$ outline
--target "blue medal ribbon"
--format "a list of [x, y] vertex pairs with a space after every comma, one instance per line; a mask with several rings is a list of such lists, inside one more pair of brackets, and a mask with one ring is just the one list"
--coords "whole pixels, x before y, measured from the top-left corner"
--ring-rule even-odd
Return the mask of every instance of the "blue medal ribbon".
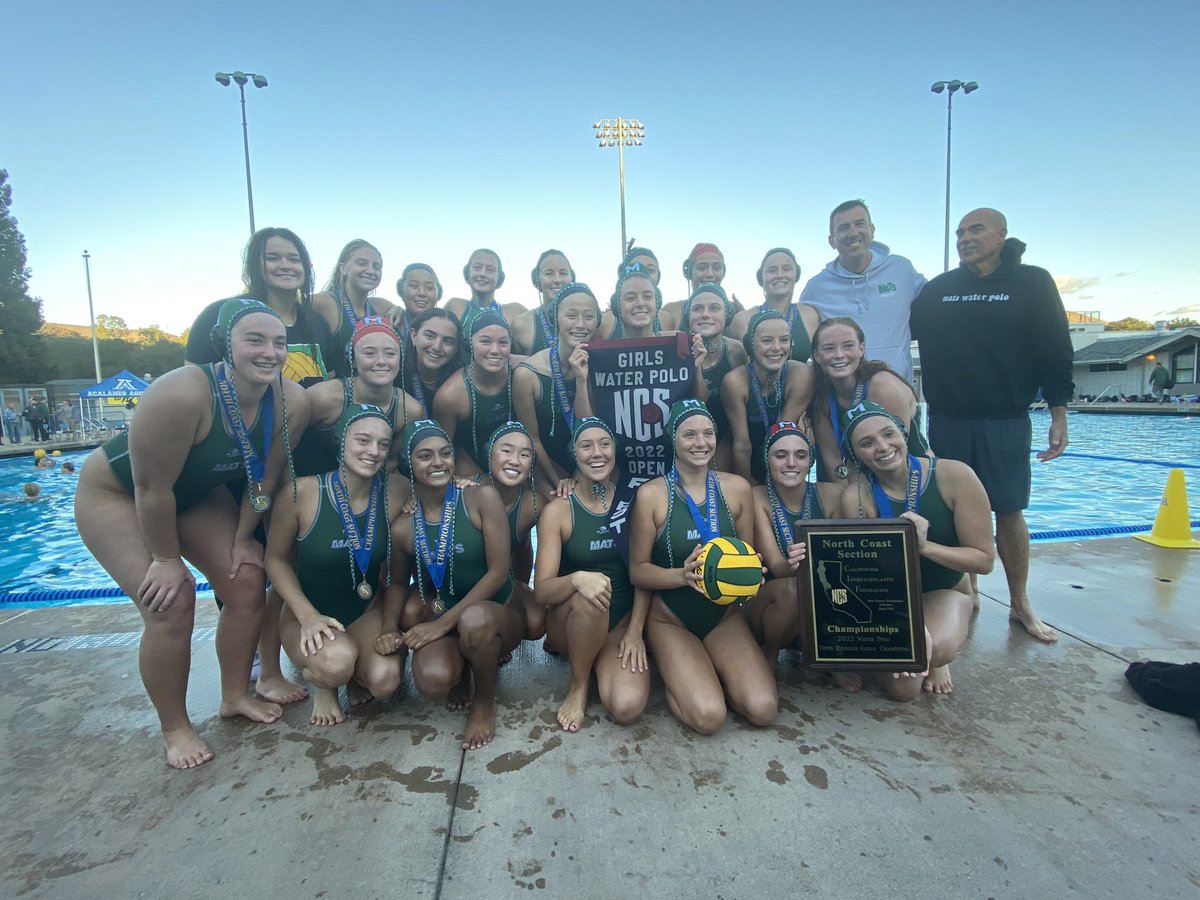
[[[347, 296], [339, 285], [337, 292], [338, 299], [341, 300], [343, 314], [352, 335], [360, 319], [355, 313], [352, 305]], [[377, 315], [368, 297], [364, 303], [364, 317]]]
[[677, 487], [687, 503], [688, 509], [700, 535], [702, 544], [720, 536], [718, 517], [717, 488], [717, 478], [711, 470], [707, 470], [705, 505], [705, 515], [701, 514], [700, 509], [680, 482], [680, 478], [677, 467], [673, 466], [668, 476], [673, 488]]
[[419, 499], [414, 516], [414, 541], [418, 553], [436, 588], [440, 591], [444, 582], [450, 549], [453, 539], [453, 521], [459, 488], [452, 484], [446, 490], [441, 521], [435, 550], [431, 550], [428, 543], [423, 507]]
[[269, 454], [274, 420], [274, 387], [269, 388], [261, 401], [259, 419], [263, 424], [263, 449], [260, 455], [252, 443], [238, 404], [234, 397], [224, 364], [219, 370], [214, 369], [218, 396], [223, 410], [233, 430], [233, 436], [241, 449], [248, 480], [261, 485], [265, 472], [265, 464]]
[[[905, 500], [905, 511], [916, 512], [922, 489], [922, 474], [919, 460], [910, 453], [907, 457], [909, 468]], [[878, 517], [883, 518], [891, 516], [892, 508], [891, 498], [887, 495], [875, 474], [870, 472], [869, 479], [876, 504]]]
[[354, 562], [365, 582], [376, 537], [381, 481], [379, 474], [373, 477], [366, 513], [366, 524], [365, 533], [359, 533], [356, 518], [351, 508], [347, 491], [338, 472], [333, 471], [330, 480], [331, 491], [336, 509], [341, 517], [348, 547]]
[[565, 381], [561, 368], [560, 355], [556, 343], [550, 347], [549, 356], [553, 385], [558, 398], [558, 402], [569, 432], [573, 427], [575, 417], [572, 405], [567, 396]]

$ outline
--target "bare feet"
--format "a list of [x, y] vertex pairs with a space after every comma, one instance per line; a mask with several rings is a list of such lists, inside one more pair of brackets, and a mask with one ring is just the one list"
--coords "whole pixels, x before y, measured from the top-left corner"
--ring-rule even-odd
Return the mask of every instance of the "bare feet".
[[836, 671], [831, 674], [835, 683], [848, 693], [856, 693], [861, 690], [863, 683], [862, 675], [857, 672]]
[[346, 716], [342, 709], [335, 689], [325, 688], [314, 688], [313, 697], [313, 708], [309, 723], [320, 726], [330, 726], [340, 724], [346, 720]]
[[308, 691], [302, 686], [292, 682], [281, 675], [260, 676], [254, 688], [258, 696], [267, 701], [279, 704], [286, 704], [300, 701], [308, 697]]
[[583, 724], [585, 717], [587, 694], [587, 685], [580, 688], [572, 686], [559, 709], [557, 715], [558, 720], [563, 730], [569, 732], [577, 732]]
[[178, 769], [188, 769], [197, 767], [211, 760], [214, 754], [191, 726], [189, 725], [179, 729], [162, 732], [169, 766]]
[[1047, 643], [1055, 643], [1058, 639], [1056, 632], [1044, 623], [1030, 607], [1018, 608], [1015, 604], [1010, 611], [1010, 620], [1019, 622], [1034, 638]]
[[932, 669], [924, 681], [922, 688], [924, 692], [939, 694], [949, 694], [954, 691], [948, 664]]
[[495, 702], [483, 703], [476, 700], [472, 705], [466, 726], [462, 745], [463, 749], [480, 749], [490, 742], [494, 736], [495, 730]]
[[470, 676], [468, 668], [464, 670], [459, 682], [449, 691], [446, 700], [446, 708], [451, 711], [467, 710], [471, 705], [470, 684]]
[[369, 702], [373, 699], [373, 695], [355, 679], [353, 678], [346, 684], [347, 694], [351, 708], [354, 708], [365, 704]]
[[220, 716], [228, 718], [239, 716], [243, 716], [254, 721], [267, 724], [273, 723], [282, 717], [284, 711], [278, 704], [259, 700], [246, 694], [231, 699], [227, 699], [222, 701], [219, 711]]

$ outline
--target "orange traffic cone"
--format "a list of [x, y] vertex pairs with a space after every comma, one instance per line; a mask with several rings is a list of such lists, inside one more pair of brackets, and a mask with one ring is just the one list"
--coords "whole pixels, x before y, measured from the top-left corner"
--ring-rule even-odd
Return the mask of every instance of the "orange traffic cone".
[[1149, 535], [1134, 535], [1138, 539], [1160, 547], [1184, 549], [1200, 549], [1200, 541], [1195, 540], [1191, 535], [1189, 510], [1183, 469], [1175, 468], [1170, 471], [1153, 528]]

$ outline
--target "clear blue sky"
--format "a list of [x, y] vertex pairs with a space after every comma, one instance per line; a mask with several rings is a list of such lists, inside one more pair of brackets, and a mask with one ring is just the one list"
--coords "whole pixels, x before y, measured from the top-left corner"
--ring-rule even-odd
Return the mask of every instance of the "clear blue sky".
[[758, 302], [754, 271], [767, 247], [790, 245], [803, 267], [802, 283], [834, 256], [826, 241], [829, 209], [846, 198], [867, 198], [881, 239], [932, 276], [942, 265], [946, 101], [928, 90], [936, 79], [977, 80], [981, 90], [955, 99], [952, 218], [983, 204], [1006, 212], [1012, 233], [1029, 243], [1025, 261], [1045, 266], [1064, 283], [1067, 308], [1147, 318], [1200, 304], [1184, 229], [1198, 206], [1195, 36], [1200, 30], [1200, 5], [1193, 2], [952, 4], [642, 3], [313, 3], [195, 4], [186, 9], [144, 2], [13, 4], [5, 11], [0, 166], [10, 171], [16, 216], [28, 243], [32, 294], [44, 298], [47, 321], [87, 322], [82, 251], [91, 252], [96, 311], [179, 332], [205, 303], [239, 290], [240, 253], [248, 234], [238, 94], [213, 80], [216, 70], [263, 72], [271, 86], [247, 92], [257, 224], [290, 226], [307, 242], [322, 284], [343, 243], [364, 236], [383, 251], [385, 297], [406, 263], [431, 262], [452, 297], [465, 291], [460, 268], [476, 245], [498, 249], [509, 277], [499, 299], [532, 303], [528, 273], [542, 248], [559, 246], [602, 298], [611, 292], [619, 242], [617, 153], [597, 147], [589, 125], [604, 116], [637, 117], [647, 125], [646, 144], [625, 153], [629, 235], [658, 252], [667, 300], [684, 296], [680, 262], [696, 240], [716, 242], [726, 253], [729, 286], [743, 301]]

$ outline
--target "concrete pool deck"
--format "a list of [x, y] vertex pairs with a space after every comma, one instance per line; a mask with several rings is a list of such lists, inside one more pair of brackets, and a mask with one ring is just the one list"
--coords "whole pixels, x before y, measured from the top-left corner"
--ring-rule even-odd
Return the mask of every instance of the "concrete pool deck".
[[192, 717], [218, 758], [192, 772], [166, 768], [154, 716], [137, 674], [138, 616], [130, 604], [0, 611], [3, 864], [0, 895], [7, 897], [518, 897], [777, 897], [812, 893], [824, 897], [1200, 897], [1200, 734], [1194, 721], [1144, 706], [1122, 677], [1129, 660], [1200, 661], [1200, 553], [1158, 548], [1127, 539], [1035, 545], [1030, 582], [1037, 609], [1061, 634], [1057, 646], [1040, 645], [1008, 621], [1002, 572], [982, 579], [983, 606], [954, 670], [955, 694], [900, 706], [871, 689], [852, 696], [801, 670], [794, 652], [780, 656], [781, 713], [774, 726], [759, 730], [734, 717], [712, 738], [685, 731], [666, 711], [658, 681], [645, 717], [627, 729], [607, 721], [594, 698], [584, 731], [562, 735], [553, 719], [567, 680], [567, 664], [526, 643], [500, 674], [498, 736], [486, 749], [463, 754], [458, 745], [465, 716], [419, 700], [409, 682], [396, 700], [357, 712], [342, 726], [321, 730], [308, 725], [309, 702], [292, 705], [281, 722], [266, 727], [219, 719], [212, 601], [200, 602], [190, 700]]

